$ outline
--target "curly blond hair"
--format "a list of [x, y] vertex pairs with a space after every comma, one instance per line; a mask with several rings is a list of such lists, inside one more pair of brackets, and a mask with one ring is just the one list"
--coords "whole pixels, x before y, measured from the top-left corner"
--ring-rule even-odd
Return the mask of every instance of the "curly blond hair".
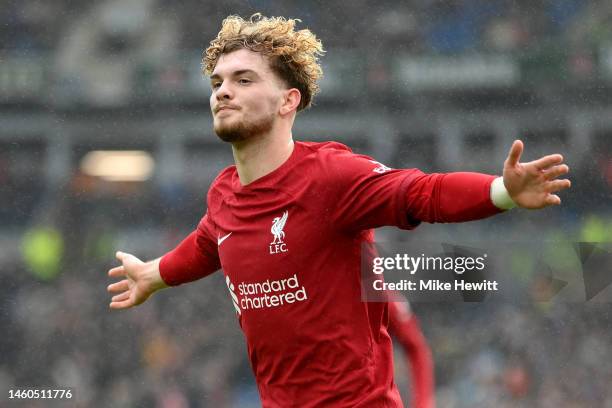
[[297, 110], [303, 110], [311, 105], [313, 97], [318, 93], [319, 89], [317, 82], [323, 75], [318, 56], [324, 53], [322, 44], [310, 30], [306, 29], [295, 31], [295, 24], [302, 21], [298, 19], [286, 19], [282, 17], [265, 17], [258, 13], [251, 16], [248, 21], [238, 16], [232, 15], [224, 19], [221, 30], [204, 53], [202, 61], [203, 73], [207, 75], [211, 75], [221, 55], [240, 49], [247, 49], [267, 56], [270, 62], [271, 69], [292, 88], [297, 88], [301, 94], [301, 100]]

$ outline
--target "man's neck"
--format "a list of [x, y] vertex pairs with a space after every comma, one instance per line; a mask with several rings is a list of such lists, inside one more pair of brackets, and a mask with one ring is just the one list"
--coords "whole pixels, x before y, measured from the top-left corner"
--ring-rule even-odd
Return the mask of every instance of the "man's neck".
[[287, 135], [280, 136], [270, 134], [248, 140], [241, 143], [232, 144], [232, 149], [234, 158], [241, 185], [246, 185], [270, 173], [279, 167], [290, 157], [294, 147], [291, 132]]

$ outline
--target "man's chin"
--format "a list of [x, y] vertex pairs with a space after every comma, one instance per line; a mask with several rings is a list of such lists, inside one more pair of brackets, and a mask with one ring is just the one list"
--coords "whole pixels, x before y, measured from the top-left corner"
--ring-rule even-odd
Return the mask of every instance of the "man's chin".
[[237, 143], [268, 133], [273, 127], [273, 117], [271, 116], [257, 122], [249, 123], [247, 124], [243, 122], [236, 122], [229, 124], [222, 125], [219, 123], [214, 123], [214, 130], [217, 135], [222, 141], [230, 143]]
[[223, 141], [229, 143], [233, 143], [242, 141], [248, 139], [248, 133], [243, 129], [239, 127], [219, 126], [215, 126], [214, 130], [218, 137]]

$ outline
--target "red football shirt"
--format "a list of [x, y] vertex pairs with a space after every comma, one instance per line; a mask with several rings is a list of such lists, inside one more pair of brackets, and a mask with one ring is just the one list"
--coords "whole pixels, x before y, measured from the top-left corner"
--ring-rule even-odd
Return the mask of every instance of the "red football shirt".
[[241, 185], [235, 166], [225, 169], [212, 184], [207, 197], [208, 210], [195, 231], [160, 261], [160, 272], [165, 282], [174, 285], [198, 279], [222, 268], [239, 323], [246, 337], [249, 357], [264, 407], [401, 407], [402, 403], [393, 380], [391, 341], [387, 332], [387, 304], [361, 302], [360, 245], [372, 237], [370, 229], [392, 225], [409, 230], [422, 221], [456, 221], [480, 218], [499, 212], [489, 200], [490, 184], [494, 177], [472, 173], [425, 174], [416, 169], [400, 170], [390, 169], [368, 157], [354, 154], [343, 144], [296, 142], [290, 158], [277, 169], [245, 186]]

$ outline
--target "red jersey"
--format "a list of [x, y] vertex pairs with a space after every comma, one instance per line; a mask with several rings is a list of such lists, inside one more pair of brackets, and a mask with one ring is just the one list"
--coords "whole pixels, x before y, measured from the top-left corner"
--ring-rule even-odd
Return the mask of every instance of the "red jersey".
[[198, 279], [222, 268], [239, 323], [246, 337], [248, 353], [264, 407], [401, 407], [402, 403], [393, 380], [391, 341], [387, 332], [387, 304], [361, 301], [360, 244], [372, 237], [370, 229], [392, 225], [409, 230], [422, 221], [454, 221], [480, 218], [499, 212], [489, 199], [490, 185], [494, 177], [472, 173], [425, 174], [416, 169], [392, 170], [366, 156], [354, 154], [343, 144], [296, 142], [290, 158], [277, 169], [245, 186], [241, 185], [235, 166], [225, 169], [212, 184], [207, 197], [208, 210], [195, 231], [174, 250], [163, 257], [160, 263], [160, 273], [166, 283], [174, 285]]

